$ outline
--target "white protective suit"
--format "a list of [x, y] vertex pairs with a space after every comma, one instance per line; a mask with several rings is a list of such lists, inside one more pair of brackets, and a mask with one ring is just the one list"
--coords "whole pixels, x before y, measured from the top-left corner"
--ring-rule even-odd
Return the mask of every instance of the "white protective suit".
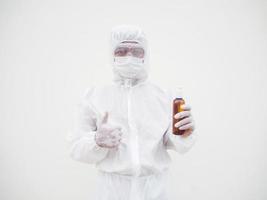
[[[79, 105], [79, 117], [78, 126], [72, 134], [68, 138], [70, 146], [70, 156], [75, 160], [86, 163], [95, 164], [98, 169], [98, 196], [96, 200], [167, 200], [168, 196], [166, 193], [165, 183], [168, 170], [171, 160], [167, 150], [173, 150], [182, 154], [188, 151], [193, 145], [196, 139], [195, 132], [185, 138], [171, 133], [172, 129], [172, 102], [175, 95], [171, 90], [162, 89], [148, 80], [148, 67], [146, 58], [146, 62], [144, 68], [132, 78], [125, 78], [119, 69], [113, 63], [114, 80], [113, 84], [108, 85], [91, 87], [86, 90]], [[108, 122], [121, 127], [122, 133], [122, 138], [118, 148], [106, 148], [98, 146], [95, 141], [95, 136], [98, 124], [106, 110], [109, 114]], [[146, 38], [143, 32], [140, 28], [133, 26], [118, 26], [112, 30], [111, 38], [112, 50], [122, 41], [137, 41], [142, 44], [147, 54]]]

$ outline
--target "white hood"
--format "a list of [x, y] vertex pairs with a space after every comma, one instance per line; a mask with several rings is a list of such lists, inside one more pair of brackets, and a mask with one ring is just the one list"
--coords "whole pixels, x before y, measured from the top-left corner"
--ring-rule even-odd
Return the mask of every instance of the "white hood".
[[[118, 84], [130, 87], [136, 85], [145, 81], [148, 79], [148, 74], [149, 70], [148, 63], [148, 54], [147, 41], [144, 33], [142, 29], [136, 26], [128, 25], [121, 25], [113, 28], [111, 32], [111, 55], [112, 59], [111, 59], [113, 70], [114, 75], [114, 79], [113, 80]], [[140, 67], [135, 66], [131, 65], [127, 66], [117, 66], [113, 61], [113, 54], [115, 49], [121, 42], [125, 42], [126, 41], [134, 41], [139, 43], [144, 49], [145, 50], [144, 65]]]

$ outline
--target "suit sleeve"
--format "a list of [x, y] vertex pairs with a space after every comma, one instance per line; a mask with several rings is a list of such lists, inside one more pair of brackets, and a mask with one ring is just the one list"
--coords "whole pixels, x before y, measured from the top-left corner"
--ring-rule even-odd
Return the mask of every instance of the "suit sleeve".
[[97, 122], [97, 114], [93, 108], [94, 108], [91, 103], [90, 99], [94, 89], [93, 87], [86, 90], [80, 101], [76, 106], [76, 111], [74, 129], [66, 138], [69, 145], [69, 154], [72, 159], [82, 162], [90, 164], [94, 164], [104, 159], [106, 156], [109, 150], [106, 148], [98, 146], [95, 141], [95, 136], [97, 128], [96, 124]]
[[192, 134], [187, 137], [183, 137], [179, 135], [176, 135], [172, 134], [171, 129], [172, 128], [169, 128], [164, 135], [164, 140], [163, 138], [164, 144], [167, 150], [168, 149], [173, 150], [181, 154], [183, 154], [189, 151], [194, 145], [197, 139], [197, 134], [194, 130]]

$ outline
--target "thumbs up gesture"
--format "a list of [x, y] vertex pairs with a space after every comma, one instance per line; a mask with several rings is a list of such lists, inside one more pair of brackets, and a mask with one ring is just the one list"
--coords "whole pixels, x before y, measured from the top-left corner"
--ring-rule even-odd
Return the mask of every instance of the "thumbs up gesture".
[[105, 114], [101, 120], [101, 121], [98, 128], [97, 126], [97, 131], [95, 136], [95, 140], [98, 145], [102, 147], [111, 148], [117, 147], [120, 143], [122, 134], [121, 129], [121, 127], [112, 125], [109, 122], [108, 124], [108, 119], [109, 115], [108, 112], [105, 112]]

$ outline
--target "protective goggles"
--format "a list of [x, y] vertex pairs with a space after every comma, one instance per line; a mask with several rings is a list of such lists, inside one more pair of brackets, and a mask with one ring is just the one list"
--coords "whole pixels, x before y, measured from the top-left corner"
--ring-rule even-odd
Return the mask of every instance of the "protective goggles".
[[119, 57], [129, 56], [130, 55], [134, 57], [140, 58], [144, 58], [145, 53], [144, 49], [140, 44], [130, 43], [120, 43], [122, 44], [118, 45], [114, 51], [114, 56]]

